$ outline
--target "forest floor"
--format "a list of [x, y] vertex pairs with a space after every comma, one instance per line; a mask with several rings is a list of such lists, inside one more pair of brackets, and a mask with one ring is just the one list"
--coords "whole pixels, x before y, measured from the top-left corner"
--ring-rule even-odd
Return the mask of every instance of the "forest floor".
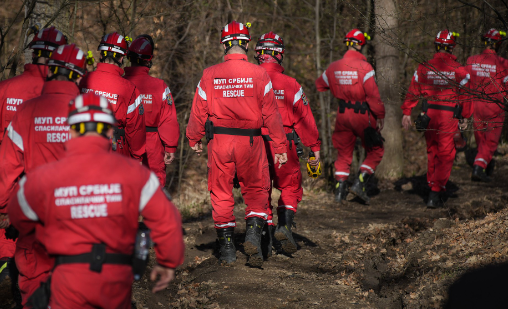
[[[444, 209], [428, 210], [424, 203], [428, 194], [425, 176], [419, 171], [425, 169], [425, 163], [405, 162], [419, 167], [414, 173], [421, 176], [408, 177], [393, 181], [374, 181], [369, 185], [370, 205], [365, 205], [352, 201], [339, 205], [334, 202], [331, 194], [314, 188], [306, 182], [304, 196], [295, 219], [297, 225], [294, 234], [300, 249], [291, 256], [276, 254], [266, 260], [261, 268], [249, 268], [242, 244], [245, 234], [244, 203], [237, 193], [235, 212], [238, 225], [236, 231], [237, 261], [231, 266], [222, 266], [217, 263], [216, 236], [210, 211], [205, 211], [199, 215], [186, 219], [183, 224], [186, 248], [184, 265], [178, 268], [176, 278], [167, 290], [154, 295], [150, 292], [152, 285], [145, 274], [141, 281], [134, 283], [133, 299], [138, 309], [145, 308], [383, 308], [442, 308], [447, 300], [449, 286], [465, 272], [490, 264], [499, 264], [507, 261], [508, 245], [508, 147], [504, 146], [499, 149], [496, 169], [491, 183], [477, 183], [470, 180], [471, 169], [467, 164], [463, 153], [458, 155], [447, 188], [448, 196]], [[7, 287], [5, 282], [0, 285], [0, 296], [5, 296]], [[422, 140], [418, 137], [419, 150], [423, 152]], [[7, 299], [0, 308], [9, 308]]]
[[211, 215], [207, 213], [184, 222], [186, 253], [185, 264], [178, 270], [176, 280], [164, 293], [153, 295], [149, 293], [151, 283], [145, 280], [135, 284], [133, 297], [139, 308], [423, 308], [442, 308], [447, 300], [449, 287], [460, 275], [485, 265], [505, 263], [508, 250], [508, 208], [508, 152], [500, 147], [495, 174], [491, 183], [479, 183], [470, 181], [471, 169], [466, 162], [464, 153], [458, 154], [447, 189], [448, 195], [444, 208], [435, 210], [427, 209], [424, 203], [428, 194], [425, 175], [405, 178], [392, 182], [373, 182], [368, 189], [372, 198], [369, 206], [352, 201], [338, 206], [331, 195], [318, 190], [306, 190], [295, 219], [297, 225], [294, 234], [300, 249], [291, 256], [276, 254], [265, 261], [262, 268], [249, 268], [242, 246], [245, 234], [244, 205], [239, 197], [235, 212], [237, 223], [236, 233], [237, 259], [233, 266], [222, 266], [217, 263], [216, 236]]

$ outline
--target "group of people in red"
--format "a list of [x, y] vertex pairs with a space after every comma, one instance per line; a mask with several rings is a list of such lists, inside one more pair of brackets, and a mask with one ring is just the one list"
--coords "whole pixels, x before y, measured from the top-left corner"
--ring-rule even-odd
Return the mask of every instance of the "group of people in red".
[[[151, 279], [157, 280], [153, 292], [163, 290], [174, 277], [174, 269], [183, 263], [184, 246], [179, 212], [162, 188], [165, 184], [165, 165], [173, 161], [180, 134], [173, 99], [165, 81], [148, 76], [155, 45], [148, 35], [138, 36], [129, 47], [124, 37], [115, 32], [105, 35], [99, 44], [100, 62], [94, 72], [87, 73], [86, 54], [74, 44], [68, 44], [67, 38], [53, 27], [37, 31], [29, 47], [33, 50], [33, 63], [25, 65], [24, 73], [0, 83], [1, 111], [3, 137], [0, 147], [0, 257], [11, 258], [7, 264], [15, 263], [19, 276], [10, 275], [19, 285], [22, 306], [28, 308], [130, 308], [134, 264], [139, 256], [134, 256], [135, 248], [140, 245], [137, 240], [139, 216], [150, 231], [150, 236], [155, 245], [157, 264], [152, 270]], [[122, 69], [126, 56], [131, 62], [130, 68]]]
[[[184, 248], [180, 215], [163, 188], [166, 182], [165, 166], [174, 160], [179, 137], [179, 128], [172, 94], [165, 82], [149, 75], [155, 46], [151, 36], [141, 34], [129, 45], [124, 37], [116, 32], [105, 35], [98, 46], [100, 61], [95, 71], [87, 73], [85, 53], [74, 44], [69, 45], [61, 32], [52, 27], [37, 32], [30, 46], [33, 51], [33, 64], [27, 64], [23, 74], [0, 83], [1, 125], [4, 133], [0, 148], [0, 257], [12, 257], [18, 271], [23, 306], [61, 308], [130, 308], [133, 255], [137, 248], [138, 220], [141, 215], [154, 243], [157, 262], [150, 276], [156, 281], [153, 292], [163, 290], [174, 277], [174, 269], [183, 263]], [[219, 245], [219, 260], [223, 265], [236, 262], [235, 229], [233, 186], [238, 182], [245, 202], [246, 233], [243, 247], [251, 266], [259, 268], [272, 253], [273, 242], [286, 254], [294, 254], [298, 248], [291, 229], [303, 192], [298, 146], [300, 142], [315, 154], [306, 161], [313, 168], [320, 166], [320, 139], [309, 101], [302, 87], [295, 79], [284, 74], [283, 62], [285, 47], [283, 39], [273, 31], [261, 35], [255, 47], [257, 66], [246, 58], [251, 38], [247, 25], [233, 21], [222, 29], [220, 42], [225, 50], [224, 62], [205, 69], [196, 89], [186, 133], [191, 148], [199, 155], [203, 152], [202, 139], [207, 138], [208, 184]], [[500, 32], [493, 29], [481, 37], [487, 49], [480, 55], [470, 57], [466, 66], [461, 66], [452, 54], [457, 35], [447, 30], [439, 32], [435, 40], [436, 53], [433, 59], [419, 65], [402, 106], [402, 124], [407, 130], [412, 126], [411, 111], [421, 99], [426, 99], [423, 110], [416, 122], [418, 128], [425, 130], [428, 158], [429, 207], [440, 207], [455, 155], [454, 135], [467, 126], [472, 115], [478, 149], [472, 180], [488, 181], [504, 118], [501, 106], [508, 77], [508, 63], [495, 54], [502, 39]], [[318, 91], [331, 91], [339, 104], [332, 141], [339, 154], [335, 163], [335, 200], [341, 204], [350, 192], [368, 205], [370, 199], [365, 188], [382, 159], [384, 151], [381, 131], [384, 125], [385, 109], [377, 87], [374, 70], [361, 51], [370, 36], [354, 28], [344, 38], [347, 50], [343, 58], [332, 63], [315, 82]], [[367, 155], [350, 187], [348, 181], [355, 143], [359, 136]], [[271, 203], [272, 188], [280, 190], [276, 226]], [[16, 241], [9, 239], [13, 233], [13, 226], [19, 234]], [[132, 66], [123, 69], [125, 57]]]
[[446, 187], [452, 168], [456, 153], [456, 144], [461, 144], [461, 137], [457, 138], [457, 133], [468, 128], [468, 122], [472, 122], [478, 152], [473, 164], [471, 180], [488, 182], [493, 171], [495, 162], [493, 156], [497, 148], [501, 134], [504, 120], [504, 112], [503, 107], [508, 79], [508, 61], [496, 54], [506, 34], [491, 28], [481, 38], [485, 48], [481, 54], [469, 57], [465, 66], [457, 62], [457, 57], [452, 54], [457, 42], [458, 34], [445, 30], [439, 32], [434, 40], [436, 52], [432, 59], [419, 65], [413, 77], [402, 107], [403, 112], [402, 125], [407, 130], [412, 125], [411, 112], [420, 99], [424, 99], [421, 113], [416, 121], [421, 130], [425, 130], [428, 160], [427, 182], [431, 190], [427, 202], [428, 208], [438, 208], [444, 206]]

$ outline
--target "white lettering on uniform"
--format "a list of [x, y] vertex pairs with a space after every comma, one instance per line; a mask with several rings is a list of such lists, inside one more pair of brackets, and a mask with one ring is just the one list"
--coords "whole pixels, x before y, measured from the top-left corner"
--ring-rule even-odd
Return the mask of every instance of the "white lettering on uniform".
[[76, 206], [72, 206], [71, 209], [71, 218], [74, 219], [82, 219], [100, 217], [106, 217], [108, 216], [107, 209], [107, 204], [100, 204], [98, 205], [92, 205]]
[[223, 97], [244, 97], [244, 90], [226, 90], [224, 91], [223, 92]]
[[34, 119], [34, 123], [37, 124], [53, 124], [53, 118], [51, 117], [35, 117]]
[[116, 183], [117, 184], [104, 184], [86, 185], [80, 186], [79, 191], [80, 195], [101, 194], [116, 194], [121, 193], [121, 188], [120, 184]]
[[23, 103], [23, 99], [12, 98], [8, 98], [6, 99], [7, 103], [7, 104], [14, 105], [19, 105]]
[[355, 84], [358, 80], [358, 72], [356, 71], [334, 71], [335, 78], [338, 82], [339, 85], [351, 85]]
[[76, 186], [71, 186], [69, 187], [64, 187], [56, 188], [54, 192], [54, 196], [57, 197], [61, 197], [76, 196], [78, 195], [78, 191]]
[[66, 132], [67, 133], [47, 133], [47, 137], [46, 142], [51, 143], [63, 143], [70, 139], [71, 138], [70, 133]]

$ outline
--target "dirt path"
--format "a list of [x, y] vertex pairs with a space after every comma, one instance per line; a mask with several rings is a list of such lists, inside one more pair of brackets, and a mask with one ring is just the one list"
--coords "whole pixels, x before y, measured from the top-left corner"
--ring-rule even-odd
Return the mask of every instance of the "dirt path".
[[[154, 295], [150, 293], [151, 284], [145, 275], [141, 282], [134, 283], [133, 298], [138, 308], [398, 308], [441, 308], [445, 300], [448, 286], [467, 269], [488, 263], [503, 261], [508, 253], [508, 232], [505, 233], [508, 222], [508, 212], [505, 208], [508, 201], [508, 156], [499, 157], [494, 182], [487, 184], [472, 183], [469, 179], [471, 170], [462, 158], [455, 166], [448, 187], [451, 196], [442, 210], [427, 210], [423, 201], [426, 194], [425, 176], [402, 179], [394, 183], [378, 183], [368, 190], [374, 196], [368, 206], [353, 201], [337, 207], [330, 195], [315, 191], [306, 192], [295, 219], [297, 226], [294, 234], [300, 248], [293, 256], [275, 255], [264, 262], [262, 269], [248, 267], [242, 245], [245, 229], [242, 203], [236, 207], [237, 224], [236, 239], [238, 260], [232, 267], [219, 266], [214, 252], [216, 235], [210, 213], [184, 223], [186, 250], [185, 264], [177, 270], [177, 278], [165, 292]], [[4, 281], [0, 287], [0, 296], [8, 295]], [[0, 308], [12, 308], [4, 303], [0, 302]]]
[[[166, 293], [153, 296], [146, 292], [147, 282], [137, 283], [134, 296], [139, 308], [251, 308], [255, 307], [282, 308], [427, 308], [441, 305], [444, 297], [430, 297], [424, 293], [415, 297], [413, 291], [425, 289], [426, 282], [419, 282], [418, 266], [413, 270], [411, 262], [406, 260], [410, 250], [424, 253], [430, 242], [425, 240], [435, 233], [436, 227], [458, 225], [465, 219], [479, 218], [505, 207], [505, 197], [489, 200], [485, 197], [498, 197], [505, 193], [508, 167], [503, 158], [499, 158], [495, 182], [488, 184], [471, 183], [470, 178], [470, 168], [463, 162], [454, 167], [448, 188], [451, 193], [444, 210], [427, 210], [422, 197], [426, 195], [424, 176], [400, 180], [396, 183], [378, 184], [381, 190], [371, 188], [371, 194], [377, 194], [368, 206], [353, 202], [338, 206], [333, 201], [332, 196], [317, 192], [306, 192], [296, 217], [296, 239], [300, 248], [291, 258], [280, 254], [271, 257], [264, 263], [262, 269], [251, 268], [246, 265], [247, 260], [241, 249], [245, 230], [242, 204], [236, 207], [237, 224], [236, 237], [238, 259], [234, 266], [226, 267], [218, 265], [214, 252], [216, 235], [211, 216], [206, 216], [184, 224], [186, 246], [186, 264], [179, 270], [175, 283]], [[398, 259], [405, 269], [399, 270], [390, 268]], [[446, 295], [444, 286], [451, 282], [445, 280], [438, 294]], [[440, 269], [436, 269], [438, 278]]]

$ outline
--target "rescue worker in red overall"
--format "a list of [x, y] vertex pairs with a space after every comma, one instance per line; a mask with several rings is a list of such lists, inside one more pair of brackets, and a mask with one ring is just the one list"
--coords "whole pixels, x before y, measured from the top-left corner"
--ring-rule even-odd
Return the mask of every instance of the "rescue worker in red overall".
[[470, 83], [471, 95], [474, 112], [474, 133], [478, 151], [473, 165], [472, 180], [477, 181], [490, 181], [490, 176], [493, 171], [495, 163], [493, 159], [493, 155], [497, 148], [502, 131], [505, 115], [503, 108], [506, 95], [506, 84], [508, 81], [508, 65], [507, 60], [497, 55], [497, 52], [501, 44], [503, 38], [500, 32], [495, 29], [491, 29], [481, 37], [486, 48], [481, 54], [472, 56], [468, 58], [466, 68], [471, 78]]
[[199, 154], [202, 150], [201, 138], [205, 135], [205, 121], [209, 120], [206, 126], [208, 145], [208, 188], [210, 192], [213, 209], [213, 217], [220, 244], [220, 262], [231, 263], [236, 260], [236, 251], [233, 240], [233, 232], [236, 225], [234, 214], [233, 181], [236, 172], [246, 206], [246, 234], [244, 248], [251, 266], [261, 266], [263, 262], [260, 239], [264, 224], [268, 217], [268, 196], [270, 181], [267, 157], [261, 133], [261, 127], [265, 126], [273, 143], [275, 155], [275, 164], [283, 164], [287, 161], [286, 146], [286, 138], [272, 88], [272, 84], [268, 75], [264, 69], [247, 61], [248, 43], [251, 39], [248, 29], [241, 23], [233, 21], [222, 29], [220, 42], [224, 45], [225, 53], [224, 62], [206, 69], [197, 87], [186, 132], [191, 147]]
[[180, 134], [173, 97], [169, 88], [163, 80], [149, 76], [149, 71], [152, 65], [154, 46], [152, 38], [148, 35], [140, 35], [130, 44], [129, 48], [128, 57], [131, 63], [131, 67], [125, 68], [125, 78], [135, 84], [141, 95], [144, 113], [146, 128], [146, 148], [148, 163], [151, 170], [156, 174], [160, 181], [161, 186], [165, 186], [166, 180], [166, 169], [165, 164], [171, 164], [175, 158], [175, 154]]
[[[6, 136], [0, 148], [0, 212], [6, 213], [6, 206], [18, 180], [24, 173], [29, 174], [32, 170], [41, 165], [58, 160], [64, 155], [64, 144], [69, 138], [68, 126], [66, 123], [68, 103], [80, 93], [77, 85], [86, 71], [85, 67], [86, 55], [73, 44], [58, 47], [53, 53], [48, 62], [49, 67], [47, 80], [44, 84], [41, 96], [25, 102], [19, 108], [7, 129]], [[25, 305], [28, 296], [46, 279], [54, 263], [47, 255], [42, 245], [36, 241], [34, 233], [26, 233], [18, 238], [16, 246], [15, 261], [20, 273], [19, 278], [19, 285], [23, 299]]]
[[[32, 64], [24, 64], [24, 73], [1, 82], [0, 83], [0, 144], [1, 144], [4, 134], [16, 111], [23, 102], [31, 99], [40, 96], [45, 81], [47, 76], [47, 62], [52, 53], [58, 46], [67, 44], [67, 39], [63, 34], [54, 27], [50, 27], [35, 32], [32, 40], [28, 46], [33, 50], [32, 57]], [[6, 230], [0, 226], [0, 259], [5, 258], [13, 259], [16, 246], [14, 240], [6, 238]], [[6, 227], [10, 226], [7, 217], [0, 213], [0, 225], [3, 223]], [[12, 228], [8, 228], [8, 234], [16, 234]], [[17, 285], [17, 278], [12, 278], [13, 286]], [[14, 267], [11, 267], [11, 276], [16, 274]], [[2, 268], [2, 263], [0, 263], [0, 268]]]
[[115, 116], [118, 122], [118, 127], [115, 131], [114, 137], [113, 150], [141, 161], [145, 152], [146, 134], [143, 105], [141, 95], [135, 85], [131, 82], [123, 78], [124, 70], [121, 68], [127, 52], [127, 42], [123, 36], [115, 32], [107, 34], [102, 38], [98, 48], [100, 52], [100, 62], [97, 66], [97, 69], [86, 76], [81, 82], [79, 86], [81, 93], [94, 93], [106, 97], [113, 105]]
[[333, 144], [339, 153], [335, 164], [335, 179], [337, 180], [335, 192], [335, 200], [340, 203], [345, 199], [347, 192], [347, 186], [346, 182], [349, 177], [356, 137], [361, 137], [363, 147], [366, 148], [366, 157], [360, 168], [359, 174], [349, 191], [357, 196], [366, 203], [370, 201], [365, 189], [365, 185], [374, 173], [384, 154], [384, 149], [382, 145], [370, 146], [365, 143], [364, 130], [369, 127], [376, 127], [377, 132], [381, 131], [384, 125], [385, 109], [381, 99], [375, 79], [375, 72], [361, 52], [366, 43], [366, 35], [356, 28], [345, 35], [344, 41], [348, 49], [343, 58], [332, 63], [315, 82], [318, 91], [330, 90], [339, 103], [334, 132], [332, 138]]
[[[470, 77], [465, 68], [456, 61], [456, 56], [452, 55], [453, 49], [456, 45], [456, 35], [448, 30], [443, 30], [438, 33], [435, 40], [436, 53], [432, 59], [419, 65], [413, 77], [404, 102], [401, 107], [403, 112], [402, 125], [407, 130], [412, 126], [411, 111], [417, 105], [420, 98], [427, 99], [429, 104], [426, 113], [430, 119], [425, 134], [427, 146], [428, 164], [427, 180], [431, 191], [428, 198], [427, 207], [432, 208], [443, 207], [442, 194], [446, 189], [446, 185], [450, 176], [456, 152], [453, 136], [458, 130], [459, 118], [469, 118], [472, 113], [471, 103], [461, 94], [460, 88], [467, 85]], [[464, 120], [460, 120], [461, 128], [465, 128], [468, 123]], [[463, 107], [461, 113], [459, 107]]]
[[[265, 69], [270, 77], [279, 111], [281, 115], [285, 132], [288, 140], [287, 152], [288, 160], [280, 169], [274, 165], [275, 155], [272, 141], [267, 134], [268, 130], [264, 127], [262, 130], [269, 161], [271, 179], [275, 188], [281, 191], [277, 209], [278, 223], [275, 232], [276, 239], [281, 242], [282, 247], [285, 252], [291, 254], [297, 251], [297, 246], [292, 234], [292, 227], [298, 204], [301, 200], [303, 195], [302, 182], [302, 177], [299, 158], [296, 151], [296, 146], [299, 137], [305, 146], [310, 147], [315, 154], [316, 159], [308, 162], [314, 166], [319, 165], [320, 149], [319, 133], [307, 98], [300, 84], [293, 78], [283, 74], [284, 70], [282, 66], [283, 56], [285, 49], [283, 39], [272, 31], [260, 36], [255, 48], [257, 54], [256, 58], [261, 67]], [[267, 223], [267, 234], [271, 235], [273, 216], [270, 195], [269, 196], [269, 213]], [[269, 241], [268, 256], [271, 252], [271, 245]]]
[[0, 111], [1, 117], [0, 127], [1, 131], [0, 142], [1, 143], [4, 133], [12, 119], [19, 105], [28, 100], [37, 97], [41, 94], [42, 88], [47, 76], [47, 62], [52, 53], [58, 46], [67, 44], [67, 40], [65, 36], [54, 27], [39, 30], [34, 36], [28, 47], [33, 50], [32, 57], [32, 64], [25, 64], [23, 73], [7, 80], [0, 82]]
[[184, 246], [179, 212], [161, 189], [156, 175], [132, 159], [110, 152], [111, 146], [110, 141], [116, 121], [113, 115], [112, 107], [106, 98], [91, 94], [77, 96], [71, 103], [67, 120], [70, 130], [71, 139], [65, 144], [65, 155], [58, 161], [42, 166], [23, 177], [19, 183], [19, 189], [7, 208], [13, 224], [22, 235], [35, 232], [37, 238], [44, 246], [50, 256], [55, 257], [55, 265], [51, 277], [51, 296], [48, 308], [56, 309], [71, 308], [131, 308], [131, 297], [133, 277], [132, 260], [135, 244], [139, 216], [143, 216], [144, 222], [151, 230], [150, 235], [155, 244], [157, 262], [150, 275], [152, 281], [161, 276], [151, 291], [155, 292], [165, 289], [174, 277], [174, 268], [182, 264], [184, 256]]

